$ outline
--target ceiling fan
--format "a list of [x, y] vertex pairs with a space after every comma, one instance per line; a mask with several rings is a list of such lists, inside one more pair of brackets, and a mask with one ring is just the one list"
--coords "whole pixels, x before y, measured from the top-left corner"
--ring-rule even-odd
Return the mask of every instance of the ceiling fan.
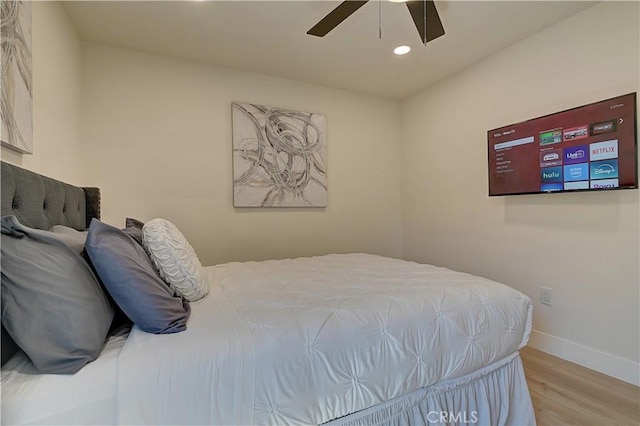
[[[406, 3], [422, 42], [425, 44], [430, 41], [441, 36], [445, 33], [443, 26], [434, 3], [432, 0], [407, 0]], [[365, 0], [363, 1], [344, 1], [321, 20], [306, 33], [315, 36], [323, 37], [369, 1]]]

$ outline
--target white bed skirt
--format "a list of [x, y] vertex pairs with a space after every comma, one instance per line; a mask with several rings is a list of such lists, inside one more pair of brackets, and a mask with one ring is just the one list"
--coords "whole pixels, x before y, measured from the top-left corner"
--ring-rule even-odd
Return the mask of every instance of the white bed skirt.
[[504, 359], [463, 377], [446, 381], [421, 389], [387, 402], [326, 423], [332, 426], [411, 425], [536, 425], [534, 412], [524, 373], [523, 365], [518, 351]]

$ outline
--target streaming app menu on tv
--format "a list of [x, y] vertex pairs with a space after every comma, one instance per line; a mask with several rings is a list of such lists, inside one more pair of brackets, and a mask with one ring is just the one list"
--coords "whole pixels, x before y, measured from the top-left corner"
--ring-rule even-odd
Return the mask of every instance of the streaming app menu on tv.
[[489, 131], [489, 195], [495, 195], [573, 190], [604, 189], [621, 187], [632, 187], [637, 184], [636, 165], [635, 94], [630, 94]]
[[[549, 167], [548, 162], [542, 161], [540, 165], [541, 177], [541, 191], [568, 190], [599, 188], [609, 188], [618, 187], [618, 140], [609, 140], [590, 144], [563, 148], [561, 158], [562, 166]], [[559, 183], [563, 185], [549, 185], [550, 182]], [[546, 151], [542, 151], [541, 155], [544, 159]], [[556, 155], [557, 149], [551, 154]], [[606, 183], [602, 181], [597, 181], [606, 179]]]

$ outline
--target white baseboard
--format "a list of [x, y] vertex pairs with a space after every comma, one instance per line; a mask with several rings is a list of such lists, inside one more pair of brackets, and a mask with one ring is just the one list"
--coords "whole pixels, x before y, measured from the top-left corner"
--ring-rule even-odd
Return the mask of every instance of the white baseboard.
[[640, 387], [640, 364], [611, 354], [607, 353], [567, 340], [535, 330], [532, 330], [529, 342], [529, 346], [563, 359]]

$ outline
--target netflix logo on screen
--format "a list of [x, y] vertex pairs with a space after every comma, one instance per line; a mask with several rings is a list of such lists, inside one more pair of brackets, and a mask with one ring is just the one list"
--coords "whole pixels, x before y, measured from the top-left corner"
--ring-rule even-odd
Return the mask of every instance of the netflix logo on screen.
[[501, 127], [487, 131], [489, 196], [610, 190], [638, 188], [638, 166], [637, 93], [629, 93], [567, 110]]
[[590, 145], [590, 160], [593, 161], [608, 159], [617, 158], [618, 156], [618, 140], [603, 141], [605, 142], [594, 143]]

